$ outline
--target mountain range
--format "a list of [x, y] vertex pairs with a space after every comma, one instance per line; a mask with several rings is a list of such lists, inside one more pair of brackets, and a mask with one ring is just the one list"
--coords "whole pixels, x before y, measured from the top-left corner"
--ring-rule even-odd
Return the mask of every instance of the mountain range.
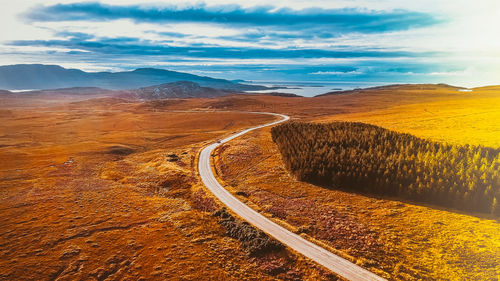
[[134, 89], [156, 85], [181, 81], [186, 81], [196, 83], [202, 87], [206, 87], [234, 91], [245, 91], [266, 90], [271, 89], [264, 86], [243, 84], [239, 81], [232, 81], [167, 70], [152, 68], [140, 68], [132, 71], [112, 72], [87, 72], [76, 69], [67, 69], [57, 65], [27, 64], [0, 66], [0, 89], [13, 90], [19, 90], [36, 89], [40, 90], [47, 89], [85, 87], [97, 87], [105, 89], [115, 90]]

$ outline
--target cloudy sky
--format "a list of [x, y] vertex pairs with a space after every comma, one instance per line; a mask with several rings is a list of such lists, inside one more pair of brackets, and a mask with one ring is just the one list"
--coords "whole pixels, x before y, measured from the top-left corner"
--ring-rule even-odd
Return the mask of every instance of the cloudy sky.
[[374, 81], [388, 83], [444, 82], [464, 86], [475, 86], [500, 83], [500, 0], [362, 0], [246, 1], [222, 0], [201, 2], [173, 1], [154, 2], [113, 0], [87, 2], [59, 0], [27, 0], [3, 1], [0, 16], [0, 65], [24, 63], [58, 64], [70, 68], [78, 68], [89, 71], [113, 71], [134, 69], [140, 67], [157, 67], [228, 79], [306, 81]]

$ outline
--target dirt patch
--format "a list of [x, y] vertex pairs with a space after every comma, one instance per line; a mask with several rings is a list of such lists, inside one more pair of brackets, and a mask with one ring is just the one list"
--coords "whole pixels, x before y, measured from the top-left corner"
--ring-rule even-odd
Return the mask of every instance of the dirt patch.
[[131, 148], [123, 146], [112, 146], [107, 149], [107, 153], [115, 155], [123, 156], [131, 154], [135, 152], [135, 150]]

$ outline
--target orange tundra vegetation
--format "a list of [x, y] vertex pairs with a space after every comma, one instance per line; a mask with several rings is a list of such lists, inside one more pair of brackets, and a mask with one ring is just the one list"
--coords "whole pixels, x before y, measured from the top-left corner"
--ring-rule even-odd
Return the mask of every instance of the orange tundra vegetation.
[[[188, 112], [166, 112], [164, 103], [153, 102], [149, 103], [107, 98], [73, 102], [67, 100], [40, 104], [30, 99], [17, 105], [12, 101], [7, 101], [2, 105], [0, 130], [0, 280], [240, 280], [244, 279], [275, 280], [278, 273], [291, 278], [316, 278], [321, 273], [285, 250], [251, 258], [241, 242], [228, 236], [226, 230], [210, 212], [220, 208], [203, 190], [196, 174], [196, 155], [201, 147], [225, 134], [272, 120], [269, 116], [240, 113]], [[200, 202], [211, 202], [213, 209], [200, 209]]]
[[[496, 149], [500, 144], [498, 117], [500, 92], [497, 88], [475, 89], [471, 92], [459, 92], [458, 88], [445, 85], [400, 85], [337, 93], [314, 98], [268, 96], [264, 95], [234, 95], [210, 99], [176, 99], [144, 102], [109, 93], [96, 95], [0, 95], [0, 262], [0, 280], [141, 280], [243, 280], [336, 280], [335, 275], [268, 240], [265, 235], [222, 208], [203, 187], [196, 174], [196, 156], [201, 147], [235, 131], [271, 121], [272, 117], [234, 112], [199, 112], [208, 110], [225, 111], [268, 111], [286, 114], [297, 120], [310, 122], [359, 121], [442, 144], [486, 146]], [[280, 224], [332, 251], [380, 275], [393, 280], [447, 279], [456, 280], [496, 280], [500, 275], [500, 234], [498, 221], [490, 215], [471, 211], [461, 212], [432, 205], [410, 203], [400, 199], [320, 187], [298, 180], [288, 172], [277, 145], [272, 141], [270, 128], [256, 131], [223, 145], [215, 153], [215, 170], [227, 188], [243, 201]], [[263, 255], [254, 255], [252, 250], [261, 247], [271, 250]]]

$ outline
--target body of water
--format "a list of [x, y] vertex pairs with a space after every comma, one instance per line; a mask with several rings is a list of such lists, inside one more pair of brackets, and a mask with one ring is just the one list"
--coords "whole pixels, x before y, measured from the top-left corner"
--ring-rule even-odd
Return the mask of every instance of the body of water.
[[358, 88], [364, 88], [392, 84], [385, 82], [355, 82], [351, 81], [339, 82], [332, 82], [310, 81], [301, 82], [293, 81], [295, 82], [287, 81], [256, 81], [246, 82], [245, 80], [244, 84], [250, 84], [261, 85], [269, 87], [284, 87], [280, 89], [257, 91], [247, 91], [250, 93], [270, 93], [275, 92], [296, 94], [301, 96], [310, 97], [330, 92], [337, 91], [351, 90]]
[[21, 93], [26, 92], [37, 91], [40, 89], [23, 89], [19, 90], [7, 90], [13, 93]]

